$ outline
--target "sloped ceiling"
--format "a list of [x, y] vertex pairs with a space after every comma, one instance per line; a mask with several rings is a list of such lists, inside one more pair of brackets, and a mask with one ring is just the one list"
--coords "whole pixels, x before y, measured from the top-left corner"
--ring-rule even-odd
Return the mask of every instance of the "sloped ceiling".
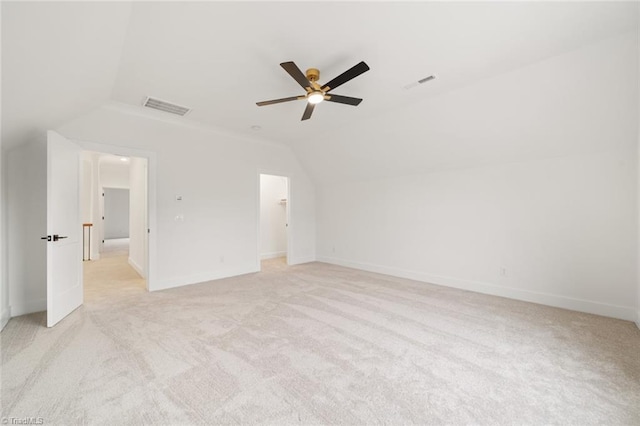
[[2, 146], [6, 148], [43, 136], [46, 130], [54, 129], [63, 123], [96, 107], [111, 99], [131, 9], [131, 5], [126, 3], [114, 3], [2, 2]]
[[[345, 173], [357, 157], [385, 157], [384, 145], [402, 137], [408, 118], [421, 119], [414, 106], [430, 102], [445, 94], [528, 66], [558, 55], [638, 28], [638, 3], [456, 2], [351, 2], [251, 2], [19, 3], [2, 3], [2, 135], [4, 147], [23, 142], [43, 130], [56, 127], [108, 101], [138, 106], [149, 95], [191, 107], [194, 111], [180, 120], [193, 121], [291, 146], [315, 177], [325, 179], [338, 164]], [[303, 100], [260, 108], [254, 102], [300, 94], [301, 88], [279, 67], [280, 62], [294, 60], [302, 70], [319, 67], [323, 83], [364, 59], [372, 69], [336, 90], [339, 94], [365, 98], [358, 108], [332, 103], [318, 105], [312, 119], [301, 123]], [[433, 73], [437, 80], [409, 90], [403, 87]], [[397, 155], [393, 162], [416, 161], [408, 145], [403, 155]], [[386, 131], [383, 139], [370, 130], [383, 120]], [[370, 151], [359, 135], [366, 137], [379, 152]], [[430, 157], [431, 163], [456, 162]], [[382, 161], [373, 161], [370, 166], [378, 168]], [[421, 130], [411, 127], [411, 137]], [[447, 124], [446, 114], [438, 121]], [[444, 128], [429, 131], [447, 133]], [[368, 166], [358, 158], [360, 168]]]

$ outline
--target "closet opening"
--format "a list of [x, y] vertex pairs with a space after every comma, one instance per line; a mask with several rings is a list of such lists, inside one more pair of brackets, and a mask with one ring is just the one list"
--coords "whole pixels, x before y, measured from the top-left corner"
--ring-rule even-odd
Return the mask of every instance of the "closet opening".
[[283, 268], [289, 264], [290, 235], [289, 219], [290, 215], [290, 179], [286, 176], [267, 174], [259, 174], [259, 236], [258, 253], [260, 270], [269, 270]]

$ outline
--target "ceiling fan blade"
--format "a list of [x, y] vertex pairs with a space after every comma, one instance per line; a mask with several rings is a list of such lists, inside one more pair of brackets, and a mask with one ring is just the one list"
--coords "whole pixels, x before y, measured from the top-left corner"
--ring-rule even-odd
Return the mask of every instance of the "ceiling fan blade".
[[364, 99], [351, 97], [332, 94], [328, 95], [326, 95], [325, 100], [332, 102], [340, 103], [355, 106], [359, 105], [362, 101]]
[[280, 64], [283, 69], [293, 78], [300, 84], [300, 86], [306, 89], [311, 86], [311, 84], [306, 77], [293, 61], [288, 62], [284, 62]]
[[324, 85], [322, 89], [325, 93], [336, 88], [352, 79], [369, 70], [369, 66], [363, 61], [348, 70], [338, 76]]
[[259, 102], [255, 103], [259, 106], [264, 106], [269, 105], [286, 102], [302, 99], [305, 99], [305, 96], [296, 96], [292, 97], [284, 98], [272, 100]]
[[308, 102], [302, 117], [301, 120], [302, 121], [306, 120], [310, 118], [313, 112], [315, 105], [316, 104], [309, 103]]

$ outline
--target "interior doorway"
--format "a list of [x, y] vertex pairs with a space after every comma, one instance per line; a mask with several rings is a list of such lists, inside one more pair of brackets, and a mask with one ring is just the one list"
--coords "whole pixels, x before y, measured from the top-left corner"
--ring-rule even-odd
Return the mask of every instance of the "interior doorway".
[[129, 188], [114, 188], [104, 187], [104, 229], [105, 239], [129, 239], [130, 219], [130, 193]]
[[84, 226], [83, 253], [84, 297], [86, 303], [94, 300], [146, 292], [148, 288], [147, 272], [148, 256], [148, 163], [146, 158], [131, 157], [91, 151], [84, 151], [82, 155], [81, 210], [82, 219]]
[[259, 174], [259, 201], [259, 258], [261, 270], [267, 267], [271, 269], [288, 265], [290, 243], [289, 242], [290, 184], [288, 176], [266, 174]]

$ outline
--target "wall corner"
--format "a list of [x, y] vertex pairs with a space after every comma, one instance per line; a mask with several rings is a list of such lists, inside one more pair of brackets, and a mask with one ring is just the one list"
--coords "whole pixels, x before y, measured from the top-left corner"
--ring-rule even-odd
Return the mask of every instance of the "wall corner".
[[3, 309], [0, 315], [0, 331], [2, 331], [9, 321], [11, 317], [11, 308], [9, 305], [4, 311]]

